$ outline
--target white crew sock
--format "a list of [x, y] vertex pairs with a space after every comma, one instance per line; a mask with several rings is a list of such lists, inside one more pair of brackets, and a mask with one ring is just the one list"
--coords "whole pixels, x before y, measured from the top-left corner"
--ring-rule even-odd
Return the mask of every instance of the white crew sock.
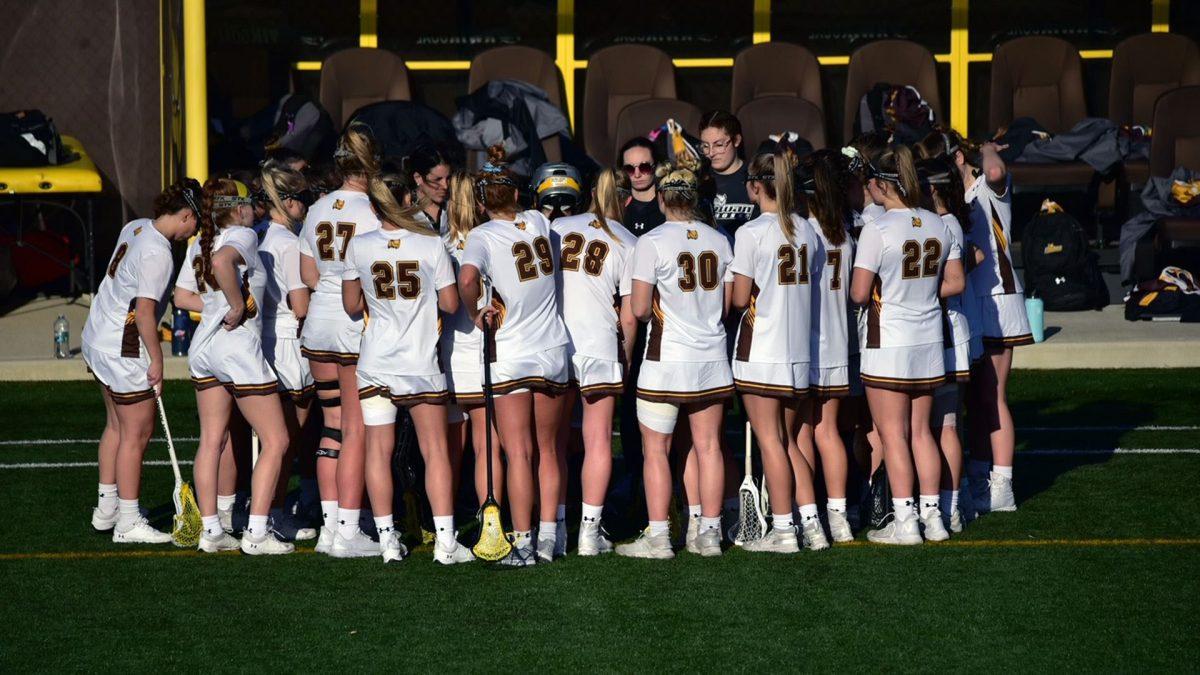
[[933, 511], [939, 508], [939, 495], [925, 495], [923, 494], [919, 496], [920, 502], [920, 510], [919, 512], [922, 517], [929, 517]]
[[449, 514], [448, 516], [434, 516], [433, 520], [435, 531], [436, 540], [442, 547], [452, 549], [455, 543], [454, 516]]
[[119, 514], [116, 526], [123, 531], [127, 530], [135, 525], [141, 517], [138, 499], [128, 500], [122, 499], [118, 499], [118, 508]]
[[353, 538], [359, 529], [360, 509], [349, 509], [338, 507], [337, 526], [338, 533], [345, 539]]
[[777, 530], [783, 530], [795, 527], [794, 526], [793, 519], [793, 514], [789, 512], [784, 514], [772, 514], [772, 529]]
[[944, 514], [951, 514], [958, 509], [959, 494], [959, 490], [940, 490], [939, 497], [939, 507]]
[[267, 533], [267, 527], [268, 515], [258, 515], [250, 514], [246, 532], [255, 540], [259, 540], [265, 537]]
[[532, 534], [531, 531], [513, 531], [513, 546], [519, 548], [529, 548], [532, 542], [531, 538]]
[[702, 508], [700, 504], [690, 504], [687, 506], [689, 518], [695, 519], [699, 519], [702, 515]]
[[971, 459], [968, 464], [968, 474], [973, 482], [976, 478], [985, 482], [991, 469], [991, 463], [987, 461], [977, 460]]
[[220, 537], [225, 533], [216, 514], [209, 516], [202, 516], [202, 522], [205, 536], [211, 539], [215, 539]]
[[808, 504], [800, 505], [798, 509], [801, 524], [803, 525], [818, 519], [818, 512], [817, 505], [814, 503]]
[[374, 521], [381, 540], [387, 534], [395, 530], [394, 521], [394, 516], [391, 514], [380, 516], [375, 516]]
[[539, 521], [538, 528], [538, 536], [539, 540], [544, 539], [548, 539], [552, 540], [556, 538], [557, 532], [557, 521]]
[[703, 533], [710, 529], [719, 531], [721, 522], [721, 518], [719, 516], [715, 517], [709, 517], [701, 516], [699, 532]]
[[1011, 481], [1013, 477], [1013, 466], [1005, 466], [995, 465], [992, 469], [993, 472], [1010, 480]]
[[827, 511], [832, 511], [845, 514], [847, 509], [847, 500], [844, 498], [827, 498]]
[[109, 513], [117, 510], [118, 506], [118, 492], [116, 484], [110, 484], [98, 483], [98, 490], [97, 507], [102, 511]]
[[649, 521], [649, 534], [653, 536], [669, 535], [669, 520], [664, 520], [662, 521]]
[[237, 498], [236, 494], [232, 495], [217, 495], [217, 509], [220, 511], [229, 511], [234, 507]]
[[582, 512], [581, 525], [599, 525], [603, 510], [603, 505], [598, 506], [589, 504], [585, 502], [582, 505]]
[[915, 507], [913, 499], [911, 497], [907, 498], [892, 498], [892, 504], [896, 520], [909, 520], [915, 516]]
[[338, 505], [336, 500], [323, 501], [320, 502], [322, 516], [323, 526], [331, 532], [335, 532], [337, 525]]

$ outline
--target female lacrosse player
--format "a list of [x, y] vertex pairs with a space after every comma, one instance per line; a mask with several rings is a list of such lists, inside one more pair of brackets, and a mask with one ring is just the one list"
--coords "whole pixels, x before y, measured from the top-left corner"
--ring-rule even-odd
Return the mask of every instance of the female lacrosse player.
[[660, 168], [659, 202], [668, 220], [638, 240], [631, 262], [631, 307], [638, 319], [650, 323], [642, 367], [638, 379], [638, 416], [643, 438], [645, 491], [650, 524], [636, 541], [616, 547], [619, 555], [663, 559], [674, 557], [669, 540], [669, 504], [673, 487], [669, 459], [672, 436], [681, 405], [688, 419], [697, 458], [702, 514], [699, 534], [689, 544], [689, 550], [703, 556], [721, 555], [720, 519], [726, 474], [720, 441], [725, 399], [732, 395], [734, 388], [727, 354], [723, 320], [731, 300], [733, 284], [725, 279], [733, 253], [725, 236], [697, 219], [699, 181], [690, 170], [665, 167]]
[[940, 457], [929, 427], [933, 390], [944, 381], [943, 328], [939, 298], [961, 293], [964, 285], [960, 253], [938, 215], [919, 208], [920, 188], [910, 149], [903, 145], [885, 151], [869, 168], [868, 186], [874, 200], [884, 206], [887, 212], [864, 227], [858, 246], [850, 295], [857, 304], [868, 304], [868, 323], [861, 368], [872, 416], [883, 442], [885, 462], [893, 499], [894, 521], [869, 533], [870, 541], [887, 544], [921, 544], [922, 538], [912, 498], [914, 456], [921, 497], [919, 518], [926, 539], [937, 541], [948, 538], [939, 510]]
[[303, 355], [309, 360], [324, 421], [316, 463], [324, 522], [316, 551], [339, 557], [370, 557], [378, 554], [378, 545], [358, 528], [364, 483], [363, 428], [355, 368], [363, 326], [363, 315], [348, 315], [343, 306], [341, 292], [345, 256], [351, 237], [379, 229], [379, 220], [373, 212], [366, 192], [370, 179], [378, 173], [377, 149], [365, 126], [351, 125], [340, 138], [334, 159], [343, 180], [341, 187], [318, 200], [308, 212], [299, 242], [302, 279], [313, 291], [301, 338]]
[[130, 221], [122, 230], [82, 332], [82, 356], [100, 386], [106, 410], [106, 425], [100, 440], [98, 453], [99, 475], [98, 500], [92, 515], [92, 527], [99, 531], [113, 530], [113, 543], [167, 543], [172, 535], [153, 529], [139, 511], [140, 478], [143, 454], [154, 427], [155, 395], [163, 376], [163, 355], [158, 333], [159, 303], [165, 295], [174, 268], [170, 242], [186, 240], [196, 230], [201, 194], [199, 183], [186, 179], [165, 189], [154, 201], [154, 218]]
[[188, 363], [196, 393], [201, 430], [193, 472], [204, 529], [198, 545], [202, 552], [238, 549], [240, 543], [223, 529], [217, 511], [218, 469], [234, 403], [260, 439], [261, 451], [251, 478], [250, 517], [239, 548], [251, 555], [291, 553], [293, 546], [279, 539], [268, 523], [268, 513], [274, 497], [282, 461], [288, 446], [288, 432], [279, 398], [277, 377], [263, 356], [261, 307], [265, 296], [266, 276], [257, 253], [258, 240], [252, 228], [253, 211], [247, 186], [239, 182], [215, 177], [204, 184], [199, 236], [189, 247], [176, 286], [175, 305], [187, 309], [201, 309], [201, 319], [189, 347]]
[[[765, 477], [771, 496], [772, 528], [765, 538], [744, 543], [745, 550], [794, 553], [800, 550], [793, 518], [793, 467], [788, 451], [797, 432], [796, 400], [809, 395], [809, 346], [806, 338], [810, 328], [811, 299], [808, 261], [817, 249], [817, 239], [802, 218], [795, 214], [792, 154], [782, 143], [774, 152], [761, 152], [751, 160], [746, 184], [751, 198], [762, 214], [737, 230], [731, 268], [734, 277], [732, 307], [744, 311], [739, 325], [732, 367], [735, 382], [761, 450]], [[796, 494], [805, 495], [800, 503], [815, 507], [811, 472], [806, 462], [795, 468]]]
[[[805, 460], [815, 469], [813, 446], [819, 456], [827, 494], [826, 512], [831, 536], [835, 542], [844, 543], [853, 539], [847, 515], [846, 495], [849, 459], [837, 423], [844, 398], [852, 396], [858, 382], [858, 346], [856, 321], [847, 296], [850, 285], [854, 246], [849, 231], [853, 216], [846, 200], [845, 169], [843, 156], [832, 150], [822, 150], [809, 155], [802, 164], [802, 187], [809, 216], [808, 222], [818, 242], [811, 257], [812, 274], [813, 316], [810, 336], [812, 399], [801, 404], [802, 421], [798, 446]], [[800, 514], [807, 547], [817, 549], [829, 546], [817, 516], [816, 504], [800, 502]]]
[[[269, 213], [257, 252], [267, 274], [263, 306], [263, 354], [279, 379], [280, 389], [289, 438], [289, 451], [284, 461], [276, 497], [276, 507], [272, 511], [273, 526], [285, 535], [294, 533], [296, 539], [308, 539], [317, 536], [312, 529], [290, 521], [281, 508], [286, 491], [292, 458], [298, 453], [313, 450], [301, 435], [308, 418], [315, 389], [308, 362], [301, 354], [299, 336], [300, 323], [306, 317], [310, 292], [300, 276], [300, 256], [296, 231], [313, 199], [302, 172], [278, 160], [267, 160], [262, 167], [260, 182]], [[311, 468], [312, 457], [301, 459]]]
[[1013, 348], [1033, 343], [1024, 303], [1023, 288], [1014, 268], [1010, 246], [1012, 232], [1011, 183], [1004, 162], [997, 153], [1000, 148], [991, 142], [973, 149], [952, 131], [949, 136], [959, 149], [955, 154], [955, 162], [964, 186], [966, 200], [970, 207], [969, 242], [983, 252], [983, 261], [971, 270], [972, 284], [979, 302], [985, 354], [972, 373], [969, 406], [980, 422], [971, 424], [972, 456], [968, 471], [975, 510], [981, 513], [992, 511], [1014, 511], [1016, 507], [1012, 489], [1012, 474], [1015, 449], [1015, 430], [1007, 399], [1007, 383], [1012, 364]]
[[617, 397], [624, 389], [624, 370], [634, 338], [632, 331], [625, 333], [619, 320], [621, 299], [619, 285], [637, 239], [620, 222], [622, 214], [614, 169], [604, 169], [599, 173], [593, 193], [593, 212], [557, 219], [552, 225], [554, 242], [560, 253], [561, 286], [561, 311], [570, 339], [569, 348], [571, 389], [565, 398], [564, 411], [569, 417], [576, 393], [582, 398], [584, 458], [582, 477], [582, 519], [578, 541], [578, 554], [588, 556], [612, 551], [612, 544], [600, 533], [600, 521], [612, 468], [611, 443], [613, 419]]
[[345, 310], [352, 315], [364, 312], [364, 304], [371, 317], [363, 337], [357, 373], [366, 433], [366, 481], [380, 541], [379, 548], [385, 563], [401, 560], [407, 554], [395, 529], [392, 511], [393, 498], [392, 463], [397, 405], [409, 407], [425, 466], [425, 482], [436, 529], [434, 560], [444, 565], [472, 561], [473, 555], [455, 539], [451, 469], [446, 440], [446, 381], [438, 359], [439, 311], [455, 312], [459, 300], [451, 262], [438, 236], [418, 217], [419, 207], [402, 207], [397, 195], [377, 177], [369, 182], [370, 201], [383, 222], [378, 230], [355, 237], [348, 250], [342, 288]]
[[[487, 428], [484, 407], [482, 365], [482, 331], [475, 324], [464, 303], [460, 303], [448, 323], [449, 330], [442, 330], [441, 345], [442, 362], [446, 368], [446, 379], [453, 405], [448, 409], [450, 456], [454, 462], [461, 456], [466, 444], [467, 424], [469, 420], [472, 445], [476, 459], [474, 480], [478, 502], [481, 506], [485, 502], [487, 478], [485, 457]], [[474, 194], [474, 178], [469, 174], [460, 171], [452, 177], [447, 209], [449, 226], [443, 237], [443, 244], [451, 257], [457, 278], [469, 233], [482, 222]], [[500, 440], [492, 425], [494, 492], [497, 500], [503, 501], [504, 472], [500, 456]], [[458, 477], [458, 463], [453, 465], [453, 476]]]
[[441, 235], [445, 235], [448, 228], [448, 215], [446, 205], [450, 190], [451, 167], [447, 157], [434, 145], [421, 145], [404, 160], [405, 167], [416, 187], [416, 201], [421, 211], [420, 217]]
[[[567, 333], [557, 310], [554, 252], [550, 243], [550, 225], [539, 211], [518, 211], [516, 178], [503, 166], [504, 152], [500, 146], [491, 147], [487, 163], [476, 176], [476, 198], [490, 220], [471, 231], [461, 263], [458, 283], [467, 308], [481, 329], [485, 321], [496, 330], [484, 352], [491, 365], [497, 425], [507, 461], [508, 499], [514, 530], [513, 551], [501, 564], [522, 566], [553, 560], [557, 534], [557, 507], [562, 476], [556, 443], [568, 378]], [[533, 453], [537, 452], [537, 485], [540, 514], [536, 554], [531, 534], [534, 497]], [[491, 300], [482, 311], [477, 309], [483, 282], [490, 285]]]

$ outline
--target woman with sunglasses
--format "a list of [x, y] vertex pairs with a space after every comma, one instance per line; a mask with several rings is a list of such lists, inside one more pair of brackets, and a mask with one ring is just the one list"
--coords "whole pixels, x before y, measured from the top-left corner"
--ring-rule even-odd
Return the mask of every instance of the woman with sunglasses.
[[450, 186], [451, 166], [445, 155], [434, 145], [422, 145], [404, 160], [404, 165], [416, 188], [416, 203], [421, 209], [421, 214], [431, 227], [437, 230], [441, 235], [445, 235], [448, 229], [448, 217], [446, 206]]
[[715, 185], [712, 208], [713, 219], [716, 226], [732, 237], [740, 226], [758, 215], [758, 208], [750, 198], [746, 185], [747, 165], [741, 156], [742, 137], [740, 120], [729, 112], [718, 110], [705, 113], [699, 126], [700, 143], [699, 149], [710, 162], [711, 175]]
[[658, 203], [656, 186], [655, 169], [659, 161], [656, 148], [647, 138], [639, 136], [631, 139], [625, 143], [621, 150], [622, 169], [629, 178], [631, 195], [624, 207], [624, 225], [635, 236], [643, 236], [666, 221]]

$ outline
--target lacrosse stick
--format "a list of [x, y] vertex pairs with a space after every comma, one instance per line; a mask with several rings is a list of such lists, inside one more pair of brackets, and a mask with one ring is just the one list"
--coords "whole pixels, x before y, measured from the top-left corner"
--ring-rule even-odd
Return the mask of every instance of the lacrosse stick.
[[200, 512], [190, 485], [182, 480], [178, 462], [161, 395], [156, 392], [156, 401], [160, 419], [166, 439], [175, 481], [172, 497], [175, 508], [175, 515], [173, 520], [172, 541], [177, 547], [196, 547], [203, 528]]
[[252, 430], [251, 433], [252, 469], [256, 467], [259, 456], [260, 448], [260, 442], [258, 434]]
[[501, 509], [494, 496], [493, 479], [492, 437], [493, 418], [495, 414], [490, 363], [493, 355], [489, 347], [492, 342], [492, 329], [490, 320], [486, 318], [483, 322], [484, 344], [484, 377], [485, 417], [487, 496], [481, 511], [481, 529], [479, 539], [472, 549], [476, 557], [487, 562], [496, 562], [506, 557], [512, 551], [512, 545], [505, 535], [501, 518]]
[[752, 436], [749, 422], [747, 422], [745, 436], [745, 474], [744, 479], [739, 489], [739, 513], [738, 530], [734, 540], [735, 545], [742, 545], [748, 542], [757, 541], [766, 535], [766, 520], [763, 513], [763, 500], [755, 483], [752, 468], [752, 451], [751, 446]]

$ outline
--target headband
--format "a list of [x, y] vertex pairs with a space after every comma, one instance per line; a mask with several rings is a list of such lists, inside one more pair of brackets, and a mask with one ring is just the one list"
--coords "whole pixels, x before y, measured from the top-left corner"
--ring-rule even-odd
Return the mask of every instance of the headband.
[[866, 167], [868, 179], [873, 178], [894, 184], [902, 196], [907, 196], [907, 192], [902, 183], [900, 173], [884, 172], [871, 162], [867, 162]]
[[191, 179], [185, 179], [181, 185], [182, 193], [183, 197], [189, 208], [192, 209], [198, 218], [202, 210], [198, 206], [200, 199], [200, 194], [201, 189], [198, 182]]
[[954, 154], [960, 150], [957, 144], [953, 142], [948, 133], [941, 132], [945, 148], [945, 156], [953, 158]]
[[775, 174], [773, 173], [753, 174], [748, 173], [746, 177], [746, 182], [762, 182], [773, 181], [775, 178]]
[[666, 192], [694, 192], [698, 186], [688, 181], [681, 178], [665, 181], [659, 185], [659, 189]]
[[243, 205], [252, 205], [253, 201], [248, 187], [240, 181], [232, 180], [237, 190], [237, 195], [215, 195], [213, 198], [213, 204], [214, 208], [232, 208]]
[[841, 149], [841, 154], [848, 158], [848, 170], [853, 173], [857, 173], [864, 168], [864, 159], [860, 151], [856, 148], [852, 146], [846, 146]]

